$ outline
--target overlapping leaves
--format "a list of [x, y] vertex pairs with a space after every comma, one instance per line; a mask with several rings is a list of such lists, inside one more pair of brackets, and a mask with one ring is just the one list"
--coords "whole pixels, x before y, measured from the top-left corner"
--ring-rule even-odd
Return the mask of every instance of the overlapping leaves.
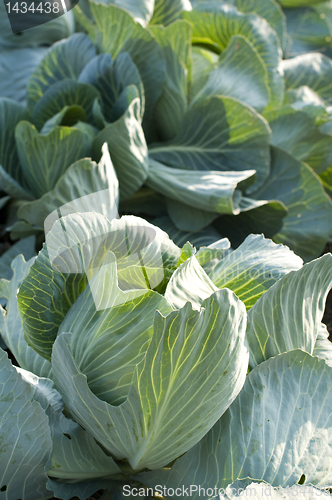
[[[110, 222], [100, 214], [66, 215], [52, 225], [47, 237], [47, 244], [31, 267], [19, 255], [14, 263], [12, 281], [2, 281], [2, 293], [7, 299], [7, 312], [3, 314], [4, 340], [34, 372], [39, 362], [53, 369], [47, 375], [54, 378], [72, 421], [62, 414], [62, 403], [51, 382], [24, 371], [20, 372], [24, 381], [34, 387], [29, 406], [36, 400], [49, 418], [52, 459], [44, 468], [43, 485], [49, 476], [48, 488], [66, 498], [71, 493], [84, 498], [94, 486], [115, 491], [127, 480], [122, 471], [129, 471], [131, 479], [152, 487], [162, 484], [169, 488], [199, 483], [204, 488], [224, 488], [236, 480], [248, 477], [284, 487], [296, 484], [303, 475], [319, 487], [327, 486], [330, 473], [329, 458], [331, 454], [329, 393], [332, 389], [329, 342], [321, 321], [326, 294], [332, 283], [330, 254], [306, 265], [288, 248], [258, 236], [251, 236], [235, 251], [225, 238], [197, 251], [188, 243], [180, 250], [157, 228], [139, 218], [127, 217]], [[21, 333], [19, 340], [10, 332], [22, 324], [17, 321], [16, 288], [22, 278], [18, 299], [26, 338], [37, 352], [31, 351]], [[84, 482], [66, 488], [58, 478]], [[290, 429], [282, 424], [285, 413], [289, 416]], [[114, 457], [115, 461], [104, 453], [95, 440]], [[247, 375], [248, 355], [249, 347], [251, 372]], [[312, 451], [315, 458], [308, 463], [307, 457]], [[313, 419], [313, 407], [321, 410]], [[259, 425], [251, 426], [252, 416]]]
[[[263, 2], [255, 1], [207, 2], [202, 0], [161, 2], [145, 1], [110, 2], [106, 5], [89, 0], [74, 9], [81, 31], [53, 45], [33, 72], [27, 87], [27, 100], [30, 116], [22, 109], [19, 117], [11, 102], [11, 114], [18, 119], [1, 133], [5, 145], [19, 120], [29, 118], [40, 132], [40, 138], [30, 124], [20, 124], [16, 131], [17, 144], [11, 142], [11, 155], [7, 154], [1, 174], [4, 193], [1, 204], [8, 207], [11, 223], [15, 219], [16, 203], [8, 204], [9, 196], [17, 200], [51, 197], [57, 180], [61, 180], [72, 162], [90, 154], [96, 162], [100, 159], [102, 145], [106, 141], [118, 177], [121, 201], [135, 196], [144, 185], [151, 185], [157, 194], [166, 196], [164, 213], [158, 207], [148, 215], [168, 215], [178, 231], [195, 239], [200, 231], [229, 237], [234, 245], [238, 245], [249, 232], [261, 232], [289, 245], [306, 259], [318, 256], [330, 234], [331, 203], [319, 188], [315, 176], [303, 167], [300, 176], [295, 163], [288, 161], [288, 168], [293, 168], [296, 185], [291, 198], [283, 196], [285, 182], [283, 176], [275, 176], [274, 172], [283, 168], [284, 162], [280, 155], [270, 155], [269, 145], [278, 146], [299, 160], [308, 163], [321, 178], [327, 190], [331, 190], [331, 140], [328, 104], [330, 99], [329, 69], [330, 59], [324, 55], [312, 54], [280, 61], [287, 42], [285, 18], [281, 9], [273, 0]], [[205, 202], [197, 207], [191, 195], [195, 190], [186, 189], [183, 204], [183, 190], [175, 183], [170, 197], [161, 182], [157, 185], [153, 180], [154, 169], [149, 157], [172, 169], [168, 177], [176, 180], [178, 168], [186, 179], [192, 170], [208, 171], [210, 175], [204, 178]], [[256, 182], [244, 184], [225, 197], [220, 182], [216, 191], [213, 171], [225, 172], [228, 184], [235, 172], [243, 173], [256, 170]], [[28, 226], [26, 218], [14, 226], [12, 235], [16, 237], [37, 234], [43, 224]], [[313, 8], [325, 24], [330, 17], [329, 4], [321, 3]], [[68, 162], [58, 157], [61, 169], [54, 166], [54, 148], [66, 155]], [[132, 212], [141, 214], [137, 196], [130, 203]], [[324, 220], [313, 233], [308, 224], [313, 220]], [[273, 182], [275, 186], [273, 199], [269, 190], [256, 190]], [[300, 217], [293, 217], [293, 206], [304, 207]], [[63, 152], [68, 149], [77, 151], [73, 159]], [[312, 202], [307, 203], [307, 190], [312, 191]], [[90, 210], [101, 210], [91, 204]], [[93, 145], [92, 154], [89, 149], [90, 140]]]

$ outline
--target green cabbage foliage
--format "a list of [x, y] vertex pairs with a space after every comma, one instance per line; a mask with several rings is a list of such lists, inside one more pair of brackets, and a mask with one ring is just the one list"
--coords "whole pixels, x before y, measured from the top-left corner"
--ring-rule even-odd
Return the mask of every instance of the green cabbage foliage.
[[[208, 244], [226, 236], [237, 248], [250, 233], [262, 233], [276, 242], [286, 244], [307, 262], [319, 256], [331, 234], [332, 207], [330, 195], [332, 191], [331, 84], [332, 63], [330, 58], [332, 2], [322, 2], [261, 0], [132, 0], [98, 3], [92, 0], [83, 0], [72, 11], [48, 25], [25, 31], [20, 37], [9, 33], [7, 23], [0, 38], [0, 96], [0, 204], [4, 231], [10, 230], [12, 239], [25, 238], [35, 234], [42, 243], [44, 222], [51, 213], [66, 204], [66, 214], [82, 210], [74, 207], [77, 199], [85, 197], [85, 209], [110, 217], [115, 204], [120, 214], [142, 215], [171, 233], [177, 243]], [[98, 192], [110, 190], [109, 178], [97, 166], [104, 154], [105, 142], [119, 182], [120, 199], [100, 204]], [[8, 71], [8, 63], [15, 58], [17, 64]]]
[[282, 494], [278, 488], [312, 488], [303, 492], [307, 494], [330, 487], [332, 454], [331, 431], [332, 351], [326, 328], [321, 322], [327, 294], [332, 286], [332, 256], [328, 254], [307, 264], [287, 247], [258, 235], [251, 235], [235, 250], [226, 238], [197, 250], [188, 242], [180, 249], [165, 232], [140, 217], [130, 216], [110, 220], [104, 215], [94, 212], [76, 212], [54, 221], [42, 250], [28, 261], [19, 253], [12, 262], [12, 274], [0, 281], [0, 295], [7, 305], [0, 309], [0, 331], [3, 339], [21, 367], [12, 366], [5, 352], [0, 350], [0, 488], [3, 498], [14, 500], [19, 497], [35, 500], [55, 496], [66, 500], [76, 496], [84, 500], [100, 488], [113, 495], [124, 495], [127, 491], [160, 492], [167, 498], [187, 498], [186, 493], [175, 493], [189, 488], [192, 498], [203, 496], [192, 485], [200, 485], [205, 499], [212, 498], [211, 489], [228, 496], [255, 481], [254, 487]]
[[303, 495], [307, 500], [330, 495], [332, 484], [332, 346], [322, 319], [327, 295], [332, 286], [332, 254], [318, 258], [332, 233], [332, 123], [331, 2], [298, 0], [115, 0], [106, 4], [83, 0], [71, 12], [51, 22], [13, 36], [5, 15], [0, 19], [0, 191], [1, 231], [17, 241], [0, 258], [0, 500], [86, 499], [104, 489], [103, 500], [159, 496], [171, 499], [238, 499], [243, 493], [264, 500]]

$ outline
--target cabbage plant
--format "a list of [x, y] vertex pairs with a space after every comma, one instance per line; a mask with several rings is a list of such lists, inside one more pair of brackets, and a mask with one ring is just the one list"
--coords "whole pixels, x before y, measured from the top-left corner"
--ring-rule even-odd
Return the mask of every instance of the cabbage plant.
[[[251, 233], [260, 233], [290, 247], [306, 261], [320, 255], [331, 233], [331, 68], [329, 53], [296, 50], [292, 17], [300, 16], [306, 2], [282, 2], [284, 10], [273, 0], [231, 0], [227, 1], [183, 0], [127, 1], [104, 4], [82, 0], [69, 14], [76, 14], [76, 34], [72, 27], [58, 36], [65, 37], [45, 49], [43, 36], [34, 40], [28, 30], [12, 41], [12, 48], [3, 50], [2, 57], [8, 57], [8, 50], [37, 50], [40, 57], [29, 65], [29, 72], [21, 65], [4, 77], [5, 87], [13, 89], [24, 82], [26, 92], [2, 92], [0, 131], [0, 176], [4, 224], [3, 230], [10, 230], [13, 239], [36, 235], [42, 241], [44, 221], [54, 210], [81, 197], [109, 189], [108, 181], [96, 166], [102, 156], [102, 146], [106, 141], [119, 180], [120, 194], [119, 213], [141, 215], [168, 232], [180, 246], [189, 239], [199, 247], [228, 236], [235, 248]], [[309, 13], [307, 36], [318, 51], [327, 44], [331, 2], [315, 2], [313, 18]], [[110, 217], [106, 207], [98, 204], [96, 196], [88, 209]], [[324, 37], [315, 37], [318, 19], [324, 24]]]
[[[321, 322], [326, 296], [332, 285], [330, 254], [306, 264], [288, 248], [258, 235], [251, 235], [235, 250], [226, 238], [197, 250], [188, 242], [181, 249], [159, 228], [138, 217], [130, 216], [110, 220], [102, 214], [85, 212], [66, 215], [55, 221], [38, 256], [27, 261], [20, 254], [13, 260], [11, 280], [0, 280], [0, 294], [7, 304], [0, 317], [0, 334], [21, 367], [12, 366], [4, 351], [0, 351], [0, 405], [1, 409], [0, 488], [2, 499], [70, 498], [76, 496], [84, 500], [100, 488], [120, 496], [151, 495], [154, 490], [169, 498], [186, 498], [213, 497], [217, 493], [231, 495], [227, 487], [237, 484], [248, 486], [252, 480], [284, 489], [312, 485], [319, 491], [331, 486], [331, 429], [332, 351], [326, 328]], [[204, 492], [194, 489], [191, 485], [200, 485]]]

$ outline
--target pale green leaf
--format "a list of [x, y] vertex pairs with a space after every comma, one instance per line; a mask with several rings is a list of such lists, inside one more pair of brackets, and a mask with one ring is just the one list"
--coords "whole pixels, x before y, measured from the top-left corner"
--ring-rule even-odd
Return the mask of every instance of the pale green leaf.
[[239, 202], [241, 198], [241, 192], [238, 188], [247, 180], [252, 178], [255, 174], [254, 170], [236, 172], [204, 171], [192, 171], [176, 168], [168, 167], [150, 158], [149, 163], [150, 166], [146, 183], [147, 186], [174, 200], [192, 207], [214, 213], [229, 213], [238, 214], [240, 211]]
[[[321, 97], [314, 91], [310, 87], [306, 86], [302, 86], [296, 89], [291, 89], [286, 91], [284, 97], [284, 105], [291, 105], [294, 109], [299, 110], [305, 111], [308, 115], [315, 119], [323, 115], [326, 120], [326, 107], [325, 103]], [[324, 133], [323, 127], [319, 127], [320, 131]]]
[[181, 253], [179, 259], [178, 258], [177, 268], [196, 253], [196, 250], [190, 242], [186, 242], [181, 249]]
[[90, 388], [97, 397], [106, 402], [115, 406], [122, 404], [127, 398], [136, 365], [143, 359], [152, 337], [153, 331], [153, 320], [156, 310], [165, 315], [172, 311], [171, 307], [163, 296], [154, 291], [140, 290], [123, 292], [118, 288], [116, 261], [104, 265], [70, 309], [59, 329], [59, 333], [70, 330], [72, 334], [72, 352], [78, 369], [87, 376], [87, 380]]
[[222, 259], [234, 251], [231, 247], [230, 241], [226, 238], [222, 238], [207, 246], [203, 246], [196, 252], [195, 256], [201, 266], [208, 275], [213, 272], [214, 268], [218, 265], [221, 259]]
[[111, 55], [114, 60], [117, 56], [126, 40], [131, 37], [131, 36], [135, 30], [135, 21], [126, 10], [123, 9], [111, 4], [107, 5], [90, 1], [89, 2], [89, 6], [91, 13], [90, 19], [88, 19], [90, 26], [89, 35], [97, 47], [98, 53], [102, 53], [105, 52]]
[[286, 26], [285, 15], [276, 0], [264, 0], [263, 2], [260, 0], [227, 0], [227, 2], [233, 5], [240, 11], [246, 13], [254, 13], [266, 19], [266, 20], [275, 31], [276, 31], [281, 43], [282, 48], [285, 48], [287, 34], [286, 30]]
[[324, 1], [319, 4], [311, 1], [309, 6], [307, 0], [303, 0], [299, 8], [284, 9], [286, 15], [287, 23], [287, 30], [289, 38], [288, 57], [292, 57], [307, 53], [320, 52], [324, 52], [328, 55], [330, 55], [332, 28], [331, 24], [332, 20], [332, 10], [330, 1]]
[[33, 392], [33, 397], [42, 407], [49, 419], [49, 423], [53, 444], [52, 457], [50, 467], [48, 470], [48, 476], [63, 479], [77, 480], [76, 481], [106, 477], [121, 473], [120, 469], [115, 463], [112, 458], [107, 456], [97, 444], [91, 435], [70, 419], [66, 418], [62, 412], [64, 407], [60, 394], [56, 390], [52, 381], [46, 378], [40, 378], [31, 372], [21, 369], [17, 369], [24, 381], [30, 385]]
[[[17, 303], [17, 295], [18, 289], [25, 277], [26, 277], [33, 262], [33, 259], [26, 262], [23, 256], [19, 255], [11, 262], [11, 267], [13, 275], [9, 281], [2, 279], [0, 282], [0, 297], [5, 299], [6, 303], [6, 310], [0, 306], [0, 332], [8, 347], [21, 367], [41, 377], [50, 377], [52, 372], [51, 364], [32, 349], [27, 343], [24, 338], [22, 323], [18, 310]], [[23, 242], [27, 240], [20, 240]]]
[[265, 239], [263, 235], [250, 235], [245, 240], [237, 249], [230, 253], [220, 260], [219, 259], [212, 268], [211, 263], [207, 262], [208, 269], [206, 270], [209, 277], [216, 287], [221, 288], [227, 287], [235, 293], [244, 303], [249, 310], [267, 290], [286, 274], [293, 270], [299, 270], [302, 266], [302, 259], [294, 254], [290, 249], [282, 245], [277, 245], [270, 240]]
[[1, 443], [0, 458], [0, 481], [1, 495], [4, 500], [10, 500], [20, 498], [27, 500], [35, 500], [49, 495], [46, 485], [48, 479], [47, 472], [51, 457], [52, 447], [51, 433], [48, 423], [48, 418], [38, 402], [33, 401], [33, 391], [27, 382], [23, 380], [21, 376], [11, 364], [7, 357], [7, 353], [0, 349], [0, 436]]
[[186, 302], [191, 302], [193, 309], [200, 310], [204, 300], [212, 295], [218, 289], [212, 282], [204, 270], [200, 265], [195, 256], [192, 256], [179, 266], [172, 276], [167, 286], [165, 293], [165, 297], [172, 306], [173, 308], [178, 309], [182, 308]]
[[308, 86], [313, 90], [328, 103], [332, 103], [332, 62], [330, 58], [318, 53], [308, 53], [281, 62], [281, 67], [284, 73], [286, 89], [294, 89], [304, 85]]
[[297, 271], [293, 271], [285, 275], [258, 300], [248, 313], [248, 324], [246, 336], [250, 352], [250, 365], [253, 367], [278, 354], [299, 348], [311, 354], [313, 353], [317, 334], [324, 311], [327, 294], [332, 285], [332, 256], [328, 254], [307, 264]]
[[[54, 222], [52, 229], [46, 236], [46, 244], [31, 268], [29, 274], [20, 287], [18, 299], [20, 312], [22, 316], [25, 335], [28, 341], [38, 353], [49, 359], [58, 330], [68, 311], [80, 294], [102, 266], [111, 265], [115, 256], [117, 260], [119, 284], [123, 290], [134, 289], [138, 296], [150, 288], [165, 287], [177, 263], [181, 250], [170, 241], [166, 233], [142, 219], [134, 217], [123, 217], [119, 220], [115, 219], [111, 222], [101, 214], [93, 213], [67, 215]], [[96, 285], [91, 288], [100, 309], [110, 307], [111, 296], [103, 295], [103, 288]]]
[[148, 24], [152, 16], [155, 4], [155, 0], [107, 0], [107, 4], [111, 3], [129, 12], [134, 19], [134, 20], [138, 22], [144, 27]]
[[266, 0], [263, 2], [260, 0], [227, 0], [227, 2], [221, 2], [218, 0], [191, 0], [191, 3], [194, 9], [205, 4], [208, 12], [212, 6], [217, 11], [221, 9], [222, 3], [230, 4], [237, 8], [240, 12], [247, 13], [254, 13], [261, 17], [265, 18], [270, 25], [277, 33], [283, 49], [286, 43], [286, 22], [285, 15], [276, 0]]
[[[188, 487], [193, 483], [206, 488], [225, 488], [238, 478], [252, 478], [265, 481], [274, 486], [293, 486], [305, 474], [305, 483], [323, 487], [331, 485], [331, 452], [332, 368], [323, 361], [300, 350], [296, 350], [276, 356], [261, 364], [249, 373], [241, 393], [228, 410], [202, 440], [167, 470], [142, 473], [138, 477], [147, 487], [162, 484], [169, 488]], [[191, 498], [196, 500], [203, 498], [208, 499], [208, 495], [199, 495], [197, 490]]]
[[218, 291], [205, 301], [200, 311], [193, 311], [189, 303], [165, 317], [156, 313], [153, 337], [143, 361], [137, 366], [127, 401], [117, 408], [98, 399], [89, 388], [85, 377], [78, 369], [73, 359], [70, 344], [72, 335], [64, 333], [57, 338], [53, 351], [53, 364], [57, 377], [56, 383], [62, 393], [65, 403], [80, 424], [91, 431], [95, 438], [118, 458], [126, 458], [134, 469], [150, 468], [157, 470], [196, 444], [213, 424], [228, 407], [242, 388], [247, 367], [247, 352], [244, 344], [245, 306], [228, 290]]

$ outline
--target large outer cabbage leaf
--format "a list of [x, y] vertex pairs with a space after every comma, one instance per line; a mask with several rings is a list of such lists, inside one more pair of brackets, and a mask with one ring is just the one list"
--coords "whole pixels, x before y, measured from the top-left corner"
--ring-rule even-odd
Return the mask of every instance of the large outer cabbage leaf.
[[107, 2], [107, 4], [113, 4], [124, 9], [130, 13], [134, 20], [139, 22], [145, 27], [149, 22], [151, 18], [154, 11], [155, 5], [155, 0], [112, 0]]
[[30, 259], [27, 263], [22, 255], [18, 255], [11, 263], [13, 275], [9, 281], [2, 279], [0, 281], [0, 298], [6, 300], [6, 307], [4, 310], [0, 305], [0, 332], [3, 339], [19, 364], [20, 367], [33, 373], [41, 377], [47, 377], [51, 378], [52, 368], [50, 362], [35, 352], [27, 343], [24, 337], [22, 322], [18, 312], [17, 299], [17, 292], [20, 285], [28, 273], [34, 259]]
[[52, 449], [51, 432], [48, 423], [48, 418], [43, 409], [38, 402], [33, 400], [33, 390], [12, 365], [4, 351], [0, 348], [0, 440], [1, 444], [0, 453], [0, 483], [1, 497], [5, 500], [11, 500], [15, 498], [20, 498], [28, 500], [34, 500], [38, 498], [48, 497], [50, 493], [46, 486], [48, 478], [47, 473], [50, 464]]
[[265, 117], [268, 121], [272, 131], [271, 144], [286, 151], [300, 161], [306, 162], [319, 175], [323, 174], [332, 164], [332, 136], [321, 132], [315, 122], [315, 117], [309, 115], [306, 109], [298, 110], [293, 106], [285, 106], [265, 114]]
[[31, 372], [18, 368], [17, 370], [21, 375], [24, 381], [30, 385], [33, 395], [33, 399], [39, 403], [47, 415], [53, 443], [51, 463], [50, 462], [47, 476], [60, 479], [85, 480], [121, 474], [121, 471], [112, 458], [106, 455], [97, 444], [89, 433], [85, 431], [76, 423], [63, 414], [64, 405], [60, 395], [54, 387], [54, 383], [50, 380], [46, 378], [40, 378]]
[[246, 335], [250, 352], [250, 365], [253, 367], [270, 358], [280, 353], [289, 351], [293, 349], [300, 348], [312, 354], [314, 349], [318, 330], [320, 326], [325, 306], [327, 294], [332, 286], [332, 257], [329, 253], [320, 258], [307, 264], [297, 271], [290, 272], [284, 276], [260, 298], [248, 313], [248, 326]]
[[[300, 350], [294, 350], [277, 356], [262, 363], [249, 373], [242, 391], [228, 410], [201, 441], [183, 456], [176, 460], [170, 469], [142, 473], [138, 477], [146, 486], [164, 485], [169, 488], [188, 487], [193, 484], [199, 485], [204, 488], [225, 488], [238, 478], [249, 478], [266, 481], [274, 486], [293, 486], [305, 474], [305, 483], [309, 483], [322, 487], [331, 486], [332, 443], [331, 439], [332, 387], [332, 368], [322, 360]], [[210, 498], [207, 494], [199, 495], [197, 491], [191, 498]]]
[[[311, 53], [315, 51], [322, 52], [331, 57], [331, 41], [332, 29], [331, 25], [332, 15], [332, 5], [330, 1], [323, 1], [319, 3], [310, 2], [310, 5], [301, 5], [297, 8], [291, 8], [283, 9], [286, 15], [287, 25], [287, 30], [289, 41], [286, 53], [288, 57], [293, 57], [300, 54]], [[307, 0], [303, 0], [302, 4], [307, 3]]]

